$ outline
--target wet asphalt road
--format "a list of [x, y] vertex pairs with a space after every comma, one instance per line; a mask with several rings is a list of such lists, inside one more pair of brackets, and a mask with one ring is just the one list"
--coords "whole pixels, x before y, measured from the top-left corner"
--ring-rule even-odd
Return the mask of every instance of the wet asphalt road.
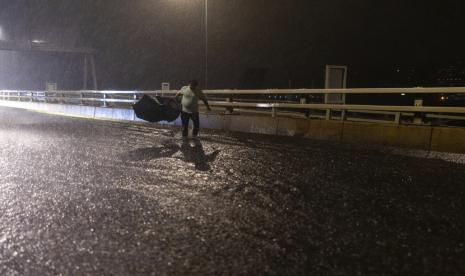
[[464, 275], [465, 269], [465, 166], [444, 161], [383, 154], [373, 150], [355, 149], [348, 146], [283, 138], [204, 132], [200, 142], [180, 140], [177, 129], [159, 128], [149, 125], [97, 121], [48, 115], [0, 107], [0, 275], [356, 275]]

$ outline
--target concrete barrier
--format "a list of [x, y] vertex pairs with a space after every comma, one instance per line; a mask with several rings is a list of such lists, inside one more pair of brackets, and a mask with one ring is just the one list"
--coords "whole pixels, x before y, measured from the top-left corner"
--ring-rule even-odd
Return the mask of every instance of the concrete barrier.
[[342, 139], [343, 121], [337, 121], [315, 120], [309, 120], [309, 129], [307, 133], [303, 136], [310, 139], [320, 140], [335, 141], [341, 141]]
[[465, 129], [463, 128], [436, 127], [432, 131], [431, 146], [431, 150], [443, 152], [461, 153], [465, 153]]
[[392, 145], [398, 142], [399, 138], [396, 125], [387, 124], [383, 125], [371, 123], [359, 122], [361, 123], [353, 122], [345, 122], [343, 126], [342, 136], [342, 140], [347, 142], [354, 143], [369, 143], [367, 144], [377, 143], [383, 145]]
[[[89, 117], [94, 117], [95, 115], [95, 107], [85, 106], [78, 106], [68, 105], [56, 110], [57, 112], [62, 113], [66, 113], [72, 115], [84, 116]], [[48, 107], [43, 104], [44, 106], [40, 109], [44, 110], [48, 110]]]
[[[207, 128], [210, 129], [214, 129], [221, 130], [226, 129], [229, 122], [226, 116], [222, 115], [202, 114], [200, 116], [201, 123], [201, 127]], [[181, 123], [178, 124], [181, 125]]]
[[135, 120], [135, 115], [133, 110], [129, 109], [113, 108], [95, 107], [95, 111], [94, 116], [95, 118], [104, 119], [123, 120], [127, 120], [131, 121]]
[[304, 137], [308, 132], [309, 130], [310, 124], [309, 120], [305, 119], [289, 118], [284, 117], [280, 117], [276, 120], [278, 121], [276, 134], [282, 136], [300, 137]]
[[405, 147], [408, 148], [429, 150], [430, 149], [432, 133], [432, 127], [428, 126], [403, 125], [402, 125], [399, 125], [397, 131], [399, 136], [397, 142], [393, 146]]
[[[201, 126], [205, 128], [240, 132], [308, 138], [316, 140], [339, 141], [351, 143], [401, 147], [444, 152], [465, 153], [465, 128], [455, 128], [409, 125], [399, 125], [383, 123], [375, 123], [317, 120], [249, 115], [201, 114]], [[32, 110], [76, 116], [81, 116], [89, 118], [130, 121], [140, 121], [131, 109], [111, 108], [71, 105], [54, 104], [35, 102], [0, 101], [0, 106], [28, 109]], [[181, 122], [179, 118], [175, 121], [170, 123], [161, 121], [161, 125], [181, 126]]]
[[256, 116], [228, 115], [229, 119], [226, 125], [227, 130], [238, 132], [253, 133], [260, 134], [277, 135], [277, 130], [278, 120], [277, 118], [261, 116]]
[[386, 146], [390, 146], [405, 147], [415, 149], [429, 150], [432, 128], [428, 126], [400, 125], [381, 123], [351, 122], [344, 122], [342, 138], [343, 141], [353, 143], [363, 143], [376, 144]]

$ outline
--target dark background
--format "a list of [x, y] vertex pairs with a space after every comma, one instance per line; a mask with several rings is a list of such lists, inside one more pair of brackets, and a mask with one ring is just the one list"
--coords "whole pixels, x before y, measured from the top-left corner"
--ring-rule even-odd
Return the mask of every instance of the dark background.
[[[438, 86], [465, 85], [465, 70], [464, 1], [431, 1], [315, 0], [209, 0], [209, 88], [282, 88], [323, 87], [325, 64], [349, 65], [349, 87], [412, 86]], [[9, 40], [21, 41], [39, 39], [63, 47], [89, 46], [96, 49], [97, 70], [100, 89], [159, 89], [162, 81], [171, 82], [173, 88], [178, 88], [192, 78], [204, 79], [205, 14], [204, 0], [24, 0], [1, 0], [0, 5], [0, 25]], [[30, 75], [37, 71], [48, 74], [49, 79], [67, 80], [62, 86], [72, 88], [80, 83], [73, 80], [80, 76], [82, 68], [79, 57], [68, 55], [47, 55], [38, 53], [35, 58], [17, 57], [14, 75]], [[0, 54], [0, 74], [11, 76], [12, 65], [6, 70]], [[17, 79], [16, 85], [23, 84]]]

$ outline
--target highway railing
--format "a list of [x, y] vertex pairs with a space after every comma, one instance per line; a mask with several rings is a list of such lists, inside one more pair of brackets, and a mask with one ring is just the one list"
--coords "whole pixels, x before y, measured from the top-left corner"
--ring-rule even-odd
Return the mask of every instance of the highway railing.
[[[259, 114], [273, 116], [286, 116], [308, 118], [319, 118], [329, 120], [371, 121], [397, 123], [432, 123], [465, 125], [465, 87], [452, 87], [426, 88], [418, 87], [416, 88], [361, 88], [339, 89], [281, 89], [251, 90], [208, 90], [204, 92], [210, 100], [210, 105], [217, 111], [224, 111], [231, 114]], [[144, 95], [171, 97], [175, 95], [177, 91], [97, 91], [90, 90], [74, 91], [26, 91], [0, 90], [0, 100], [9, 101], [20, 101], [112, 107], [129, 108]], [[358, 95], [363, 95], [365, 99], [375, 96], [391, 96], [408, 97], [412, 99], [411, 103], [403, 105], [361, 104], [357, 103], [343, 104], [332, 104], [322, 103], [325, 94]], [[429, 106], [424, 104], [423, 99], [431, 96], [438, 99], [439, 104]], [[457, 100], [447, 106], [440, 106], [441, 100], [444, 104], [448, 98], [454, 96]]]

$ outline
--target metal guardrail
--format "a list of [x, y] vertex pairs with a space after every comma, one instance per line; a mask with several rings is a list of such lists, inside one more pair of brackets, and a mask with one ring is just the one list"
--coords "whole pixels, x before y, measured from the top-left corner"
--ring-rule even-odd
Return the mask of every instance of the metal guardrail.
[[[215, 108], [225, 109], [229, 113], [234, 111], [254, 112], [260, 114], [270, 114], [274, 116], [293, 116], [325, 118], [323, 119], [358, 120], [353, 115], [363, 114], [368, 118], [357, 118], [361, 121], [388, 121], [396, 123], [400, 123], [404, 117], [412, 118], [420, 116], [421, 124], [425, 118], [449, 120], [465, 120], [465, 106], [448, 107], [438, 106], [403, 106], [347, 104], [304, 103], [303, 98], [310, 95], [322, 95], [330, 93], [347, 94], [396, 94], [401, 95], [414, 94], [419, 96], [429, 94], [445, 95], [450, 94], [465, 94], [465, 87], [452, 87], [426, 88], [419, 87], [415, 88], [361, 88], [339, 89], [278, 89], [256, 90], [208, 90], [203, 92], [211, 98], [210, 105]], [[93, 90], [71, 91], [32, 91], [0, 90], [0, 100], [8, 100], [70, 104], [108, 106], [115, 105], [128, 108], [138, 100], [144, 94], [155, 96], [172, 96], [178, 91], [97, 91]], [[293, 95], [296, 101], [271, 101], [263, 98], [264, 95]], [[245, 96], [249, 97], [246, 99], [239, 99]], [[250, 96], [258, 96], [251, 100]]]

